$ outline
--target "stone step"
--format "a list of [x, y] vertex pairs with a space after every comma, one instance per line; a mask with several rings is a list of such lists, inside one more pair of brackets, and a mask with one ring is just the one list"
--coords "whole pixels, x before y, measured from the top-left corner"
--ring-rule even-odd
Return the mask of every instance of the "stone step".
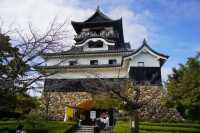
[[75, 130], [82, 131], [93, 131], [95, 129], [77, 129]]
[[82, 126], [78, 129], [74, 130], [73, 129], [73, 133], [94, 133], [94, 126], [84, 126], [86, 125]]
[[93, 129], [95, 127], [79, 127], [82, 129]]
[[94, 131], [82, 131], [77, 130], [73, 131], [73, 133], [94, 133]]
[[73, 133], [94, 133], [94, 131], [81, 131], [75, 130], [77, 131], [73, 131]]

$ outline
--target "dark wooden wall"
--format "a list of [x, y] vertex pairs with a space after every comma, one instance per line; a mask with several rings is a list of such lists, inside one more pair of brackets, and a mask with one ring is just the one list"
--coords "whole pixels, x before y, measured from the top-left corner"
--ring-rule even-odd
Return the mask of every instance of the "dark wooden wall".
[[146, 84], [157, 85], [161, 85], [161, 68], [159, 67], [131, 67], [129, 73], [129, 78], [135, 81], [136, 84]]

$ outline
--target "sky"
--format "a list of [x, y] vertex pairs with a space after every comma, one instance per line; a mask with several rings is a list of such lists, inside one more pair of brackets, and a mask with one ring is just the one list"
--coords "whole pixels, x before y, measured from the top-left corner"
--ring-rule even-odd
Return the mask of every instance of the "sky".
[[73, 35], [75, 34], [71, 25], [71, 20], [78, 21], [84, 21], [93, 14], [99, 4], [102, 11], [111, 18], [116, 19], [122, 17], [124, 30], [125, 41], [130, 42], [133, 49], [140, 46], [145, 37], [150, 47], [157, 51], [170, 56], [170, 57], [162, 69], [163, 80], [166, 80], [168, 74], [170, 74], [173, 67], [178, 67], [178, 64], [185, 63], [188, 57], [194, 56], [200, 49], [200, 9], [200, 0], [38, 0], [0, 0], [0, 23], [4, 30], [19, 27], [22, 29], [27, 29], [30, 23], [41, 32], [44, 32], [56, 16], [58, 22], [62, 22], [67, 19], [67, 30], [69, 30], [69, 42], [66, 42], [66, 45], [71, 45], [73, 42]]

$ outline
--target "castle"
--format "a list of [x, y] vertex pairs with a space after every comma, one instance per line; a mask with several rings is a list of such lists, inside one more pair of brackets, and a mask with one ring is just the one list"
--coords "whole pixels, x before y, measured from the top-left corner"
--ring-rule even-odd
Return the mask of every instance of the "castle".
[[[75, 112], [70, 108], [76, 107], [81, 104], [88, 101], [92, 101], [92, 97], [89, 93], [85, 92], [81, 85], [81, 82], [87, 82], [91, 80], [96, 80], [97, 78], [106, 79], [132, 79], [135, 83], [139, 85], [143, 85], [147, 82], [153, 86], [162, 86], [161, 69], [163, 65], [168, 58], [168, 56], [153, 50], [147, 43], [145, 39], [140, 47], [136, 49], [132, 49], [130, 43], [125, 42], [124, 38], [122, 22], [122, 18], [114, 20], [104, 14], [98, 7], [93, 15], [86, 20], [82, 22], [78, 22], [72, 21], [72, 25], [76, 33], [75, 38], [74, 36], [75, 43], [70, 50], [62, 52], [56, 53], [49, 53], [43, 54], [43, 58], [44, 58], [46, 62], [46, 66], [41, 66], [40, 71], [46, 74], [56, 72], [45, 79], [45, 87], [44, 91], [49, 93], [52, 95], [50, 97], [51, 101], [49, 104], [49, 117], [57, 119], [63, 119], [67, 117], [68, 120], [70, 116], [70, 112], [74, 115]], [[93, 111], [93, 115], [97, 115], [93, 110], [87, 110], [86, 117], [88, 120], [91, 115], [89, 112]], [[66, 105], [69, 108], [66, 111]], [[66, 116], [66, 112], [68, 112], [68, 116]]]

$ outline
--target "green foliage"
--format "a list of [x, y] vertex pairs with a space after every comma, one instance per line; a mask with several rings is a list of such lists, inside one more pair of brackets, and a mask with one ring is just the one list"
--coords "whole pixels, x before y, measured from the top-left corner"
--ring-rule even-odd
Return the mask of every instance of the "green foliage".
[[117, 121], [117, 122], [114, 128], [114, 133], [129, 133], [130, 131], [130, 121]]
[[36, 113], [38, 108], [39, 109], [38, 105], [40, 105], [39, 100], [37, 98], [29, 96], [30, 95], [24, 94], [18, 94], [15, 96], [17, 96], [16, 100], [17, 100], [16, 104], [16, 108], [15, 111], [22, 114], [27, 114], [33, 110], [34, 110]]
[[0, 121], [0, 130], [5, 128], [9, 128], [11, 131], [15, 131], [18, 124], [20, 124], [24, 125], [25, 130], [29, 133], [48, 133], [46, 132], [51, 133], [65, 133], [69, 132], [70, 133], [70, 130], [76, 126], [76, 123], [74, 122], [70, 122], [54, 121], [38, 121], [36, 125], [36, 123], [33, 124], [32, 122], [28, 121], [23, 121], [19, 122], [15, 121]]
[[121, 103], [122, 102], [118, 99], [113, 97], [100, 95], [98, 96], [96, 96], [94, 97], [95, 101], [95, 108], [103, 109], [118, 108], [119, 110]]
[[170, 76], [169, 77], [167, 85], [168, 92], [167, 103], [168, 106], [175, 107], [179, 110], [181, 114], [187, 118], [200, 120], [200, 114], [199, 116], [200, 110], [200, 57], [199, 55], [195, 56], [197, 57], [189, 58], [185, 65], [180, 65], [180, 67], [178, 69], [174, 68], [173, 70], [173, 74]]
[[[173, 123], [163, 122], [159, 123], [147, 122], [140, 122], [140, 132], [143, 133], [199, 133], [200, 131], [200, 124], [194, 123]], [[129, 131], [130, 126], [130, 122], [128, 121], [118, 121], [114, 129], [114, 132], [117, 133], [126, 133], [124, 132], [128, 133]]]
[[23, 75], [24, 75], [28, 68], [28, 65], [24, 62], [23, 61], [19, 52], [18, 48], [12, 47], [9, 36], [7, 36], [3, 34], [0, 33], [0, 110], [7, 111], [14, 111], [15, 108], [17, 103], [17, 97], [16, 92], [20, 92], [22, 91], [21, 88], [15, 86], [15, 84], [14, 84], [17, 79]]
[[27, 89], [19, 86], [16, 86], [15, 83], [20, 77], [24, 76], [28, 69], [29, 69], [29, 65], [24, 62], [18, 48], [13, 47], [11, 43], [10, 42], [10, 37], [3, 34], [0, 34], [0, 110], [7, 111], [16, 111], [23, 114], [26, 113], [30, 112], [32, 108], [35, 108], [36, 106], [34, 99], [26, 94]]
[[155, 126], [170, 127], [177, 127], [192, 128], [199, 128], [200, 130], [200, 124], [198, 123], [189, 123], [185, 122], [187, 123], [181, 122], [176, 122], [178, 123], [175, 122], [171, 123], [173, 122], [169, 123], [171, 122], [161, 122], [157, 123], [153, 122], [141, 122], [141, 125], [151, 126]]
[[199, 133], [200, 130], [197, 128], [191, 128], [185, 127], [187, 128], [183, 127], [177, 127], [163, 126], [157, 126], [147, 125], [149, 126], [145, 125], [142, 125], [140, 129], [145, 131], [160, 132], [160, 131], [165, 132], [171, 132], [186, 133]]
[[0, 79], [2, 80], [3, 78], [9, 80], [14, 80], [25, 73], [28, 68], [28, 65], [23, 61], [19, 52], [18, 48], [12, 47], [9, 36], [5, 36], [5, 35], [0, 33], [0, 66]]

